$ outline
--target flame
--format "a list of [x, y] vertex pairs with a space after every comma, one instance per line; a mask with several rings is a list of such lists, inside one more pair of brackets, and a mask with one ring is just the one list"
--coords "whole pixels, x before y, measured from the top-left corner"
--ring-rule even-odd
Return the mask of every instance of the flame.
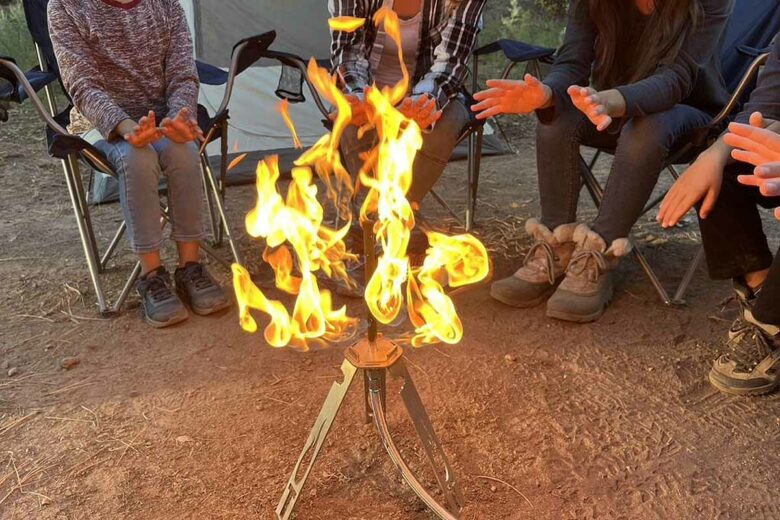
[[[364, 155], [358, 181], [368, 190], [359, 217], [362, 223], [371, 223], [381, 249], [376, 268], [365, 289], [364, 298], [370, 312], [381, 323], [390, 323], [399, 316], [405, 303], [409, 319], [415, 329], [410, 343], [416, 347], [437, 342], [453, 344], [462, 340], [463, 328], [447, 288], [458, 288], [481, 281], [489, 275], [489, 259], [484, 245], [471, 234], [448, 236], [435, 232], [428, 232], [429, 247], [422, 265], [413, 269], [410, 264], [407, 249], [415, 222], [413, 209], [406, 196], [412, 182], [414, 158], [423, 144], [421, 128], [395, 108], [409, 92], [409, 76], [401, 52], [399, 19], [391, 9], [383, 7], [375, 15], [373, 24], [384, 24], [386, 35], [396, 41], [403, 78], [396, 84], [382, 88], [368, 87], [361, 102], [348, 99], [339, 87], [338, 77], [317, 66], [313, 58], [308, 65], [308, 77], [322, 97], [333, 106], [332, 130], [299, 157], [292, 172], [292, 180], [284, 198], [277, 187], [280, 175], [276, 156], [268, 157], [257, 166], [257, 204], [246, 216], [247, 233], [266, 241], [263, 258], [274, 270], [276, 288], [296, 298], [292, 313], [279, 301], [271, 300], [253, 283], [247, 271], [237, 264], [233, 267], [235, 291], [238, 299], [241, 325], [246, 331], [255, 332], [258, 326], [250, 312], [253, 308], [267, 314], [270, 320], [264, 331], [265, 340], [274, 347], [289, 345], [305, 349], [314, 342], [343, 340], [353, 334], [357, 320], [347, 316], [345, 306], [334, 310], [331, 292], [318, 288], [317, 273], [351, 284], [344, 262], [357, 258], [347, 251], [344, 239], [352, 223], [350, 202], [354, 189], [351, 177], [344, 167], [339, 152], [340, 137], [353, 118], [353, 106], [364, 112], [366, 123], [359, 131], [374, 130], [377, 136], [376, 146]], [[324, 184], [327, 195], [347, 223], [337, 230], [324, 225], [324, 210], [317, 199], [318, 189], [312, 180], [315, 174]], [[363, 26], [367, 20], [343, 17], [329, 19], [331, 30], [353, 31]], [[283, 100], [278, 108], [297, 143], [296, 132], [289, 116], [287, 103]]]
[[283, 99], [277, 106], [277, 109], [280, 113], [286, 125], [290, 131], [293, 138], [294, 147], [297, 149], [301, 149], [302, 145], [297, 134], [295, 127], [289, 114], [289, 103], [287, 99]]
[[331, 30], [347, 32], [353, 32], [364, 26], [366, 20], [362, 18], [358, 18], [347, 16], [341, 16], [337, 17], [328, 18], [328, 24]]
[[248, 154], [244, 153], [234, 158], [229, 164], [227, 168], [227, 170], [232, 170], [246, 158]]

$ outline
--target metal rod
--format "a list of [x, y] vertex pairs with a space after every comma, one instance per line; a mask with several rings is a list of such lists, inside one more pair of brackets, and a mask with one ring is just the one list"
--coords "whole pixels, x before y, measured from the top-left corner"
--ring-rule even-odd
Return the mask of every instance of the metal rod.
[[[374, 224], [370, 221], [365, 221], [361, 223], [363, 234], [363, 242], [365, 262], [364, 264], [365, 276], [365, 283], [368, 285], [376, 269], [377, 262], [375, 248], [375, 237], [373, 228]], [[367, 315], [368, 329], [367, 334], [369, 342], [375, 342], [377, 337], [377, 321], [368, 307], [366, 307]]]
[[685, 295], [694, 275], [699, 266], [705, 258], [705, 251], [703, 246], [700, 246], [693, 260], [689, 266], [678, 287], [672, 300], [672, 303], [676, 305], [681, 305], [685, 303]]
[[[48, 83], [44, 86], [44, 90], [47, 100], [48, 107], [50, 112], [53, 117], [57, 115], [58, 109], [56, 101], [51, 85]], [[49, 68], [42, 51], [41, 47], [35, 42], [35, 49], [40, 69], [44, 72], [49, 72]]]
[[102, 271], [105, 271], [106, 267], [126, 230], [126, 221], [123, 220], [116, 232], [113, 238], [103, 256], [100, 261]]

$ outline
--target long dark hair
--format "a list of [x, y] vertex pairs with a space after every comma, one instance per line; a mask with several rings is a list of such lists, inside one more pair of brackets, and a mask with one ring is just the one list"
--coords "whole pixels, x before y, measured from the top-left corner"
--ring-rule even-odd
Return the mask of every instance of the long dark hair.
[[597, 29], [596, 56], [593, 74], [593, 83], [597, 88], [602, 89], [633, 83], [652, 75], [658, 66], [671, 63], [677, 56], [687, 35], [694, 31], [700, 15], [699, 0], [656, 0], [655, 11], [647, 16], [641, 15], [633, 0], [589, 0], [589, 15]]

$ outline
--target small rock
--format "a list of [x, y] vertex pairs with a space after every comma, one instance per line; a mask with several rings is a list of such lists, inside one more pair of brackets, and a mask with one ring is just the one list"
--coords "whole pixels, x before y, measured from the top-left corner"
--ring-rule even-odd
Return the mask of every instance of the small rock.
[[193, 439], [190, 437], [185, 435], [183, 436], [179, 436], [176, 438], [176, 442], [180, 444], [184, 444], [193, 442]]
[[648, 367], [647, 370], [648, 372], [652, 372], [654, 369], [654, 367], [650, 366], [652, 367]]
[[6, 370], [10, 368], [10, 362], [6, 360], [1, 363], [0, 365], [0, 369]]
[[510, 363], [515, 363], [517, 360], [516, 356], [510, 354], [506, 354], [504, 357], [505, 362]]
[[8, 377], [12, 377], [20, 373], [20, 371], [17, 367], [13, 367], [9, 369], [7, 373]]
[[80, 363], [80, 359], [77, 357], [66, 357], [61, 360], [61, 367], [66, 370], [70, 370], [76, 366]]
[[50, 505], [51, 503], [50, 499], [46, 497], [42, 497], [40, 504], [42, 508], [43, 507]]
[[491, 485], [490, 488], [491, 492], [495, 492], [497, 491], [497, 487], [495, 485]]

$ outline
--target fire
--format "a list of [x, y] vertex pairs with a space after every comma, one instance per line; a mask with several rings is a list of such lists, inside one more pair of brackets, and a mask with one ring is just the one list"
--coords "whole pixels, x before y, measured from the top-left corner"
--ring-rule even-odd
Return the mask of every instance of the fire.
[[[276, 156], [268, 157], [257, 166], [257, 203], [245, 220], [248, 233], [267, 242], [262, 259], [274, 269], [276, 288], [297, 298], [291, 314], [281, 302], [269, 299], [252, 281], [248, 272], [238, 264], [233, 267], [235, 293], [238, 299], [241, 326], [248, 332], [256, 332], [257, 325], [249, 310], [254, 309], [267, 314], [270, 320], [264, 332], [265, 340], [274, 347], [291, 346], [306, 349], [314, 342], [342, 341], [354, 333], [357, 320], [346, 315], [346, 306], [334, 310], [331, 292], [318, 288], [317, 273], [352, 285], [344, 262], [357, 258], [347, 251], [343, 240], [351, 224], [351, 199], [355, 189], [339, 155], [339, 142], [344, 129], [351, 123], [355, 102], [341, 92], [337, 78], [311, 60], [308, 67], [309, 78], [322, 97], [335, 108], [331, 131], [300, 156], [292, 172], [292, 181], [284, 198], [277, 187], [280, 175]], [[376, 25], [383, 23], [386, 34], [396, 42], [403, 76], [398, 84], [381, 89], [370, 87], [357, 108], [365, 112], [367, 122], [361, 130], [374, 129], [377, 135], [377, 144], [366, 156], [359, 176], [360, 182], [368, 191], [360, 212], [360, 222], [371, 223], [381, 250], [376, 269], [367, 283], [364, 296], [368, 309], [379, 322], [388, 324], [399, 316], [405, 304], [409, 319], [415, 330], [410, 342], [415, 347], [438, 342], [454, 344], [462, 339], [463, 327], [446, 287], [456, 288], [480, 282], [489, 275], [489, 260], [484, 246], [471, 234], [448, 236], [435, 232], [427, 233], [430, 245], [422, 266], [412, 269], [407, 248], [415, 221], [413, 209], [406, 196], [411, 185], [414, 159], [423, 142], [420, 127], [395, 108], [408, 93], [409, 77], [401, 52], [399, 17], [389, 8], [380, 8], [373, 21]], [[324, 210], [317, 199], [318, 190], [313, 181], [314, 173], [323, 182], [327, 194], [346, 224], [338, 230], [323, 225]], [[340, 17], [328, 20], [332, 30], [353, 31], [363, 26], [366, 20]], [[295, 130], [284, 103], [278, 109], [297, 142]]]
[[289, 114], [289, 103], [287, 99], [283, 99], [277, 106], [277, 108], [281, 115], [286, 125], [290, 131], [293, 138], [294, 147], [297, 149], [301, 149], [302, 145], [297, 134], [295, 127]]

